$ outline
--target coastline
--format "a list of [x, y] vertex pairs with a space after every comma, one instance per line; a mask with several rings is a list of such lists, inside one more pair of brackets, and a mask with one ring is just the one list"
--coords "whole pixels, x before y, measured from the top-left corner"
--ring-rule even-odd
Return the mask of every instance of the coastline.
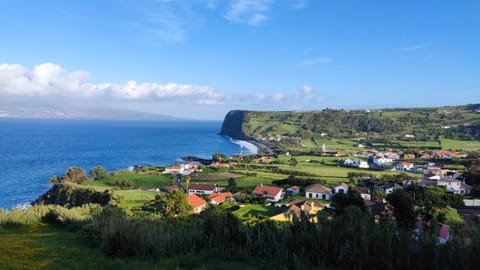
[[[259, 153], [260, 147], [252, 141], [239, 140], [231, 138], [230, 137], [231, 142], [232, 142], [240, 146], [242, 150], [243, 149], [245, 149], [249, 152], [246, 154], [254, 154], [254, 155]], [[241, 151], [242, 153], [244, 152], [242, 151]]]

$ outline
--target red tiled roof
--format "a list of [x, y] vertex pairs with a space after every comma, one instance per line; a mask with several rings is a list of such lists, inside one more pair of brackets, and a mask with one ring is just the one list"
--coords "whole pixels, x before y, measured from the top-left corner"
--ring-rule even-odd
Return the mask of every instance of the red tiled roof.
[[260, 185], [261, 186], [257, 186], [252, 192], [252, 194], [254, 194], [261, 195], [266, 194], [270, 196], [275, 197], [278, 193], [282, 191], [282, 188], [274, 186]]
[[214, 193], [209, 195], [209, 197], [210, 199], [218, 204], [223, 202], [227, 199], [233, 196], [231, 192], [228, 192], [224, 193]]
[[187, 202], [195, 208], [200, 207], [206, 205], [206, 201], [201, 198], [197, 195], [196, 194], [192, 194], [187, 197]]

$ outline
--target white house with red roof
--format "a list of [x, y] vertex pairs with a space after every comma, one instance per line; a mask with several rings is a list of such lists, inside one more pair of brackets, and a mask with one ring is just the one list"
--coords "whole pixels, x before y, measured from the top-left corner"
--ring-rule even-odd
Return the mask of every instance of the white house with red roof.
[[213, 193], [209, 195], [211, 205], [219, 205], [227, 200], [229, 200], [233, 199], [233, 194], [230, 192], [227, 192], [223, 193]]
[[287, 189], [287, 194], [292, 195], [297, 195], [300, 191], [300, 187], [296, 185], [292, 186]]
[[414, 167], [414, 163], [403, 161], [405, 162], [400, 162], [396, 164], [394, 168], [397, 170], [412, 170]]
[[197, 195], [195, 194], [190, 194], [189, 196], [188, 194], [187, 200], [188, 204], [190, 204], [193, 208], [194, 213], [197, 214], [201, 213], [206, 207], [207, 206], [207, 202]]
[[283, 189], [281, 187], [265, 185], [262, 184], [258, 186], [252, 191], [252, 194], [266, 197], [268, 201], [275, 202], [276, 202], [280, 201], [283, 197]]

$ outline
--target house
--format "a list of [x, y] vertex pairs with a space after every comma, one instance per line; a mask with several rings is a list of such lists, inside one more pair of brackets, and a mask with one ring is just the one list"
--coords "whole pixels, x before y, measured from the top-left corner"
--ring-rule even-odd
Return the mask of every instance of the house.
[[306, 196], [306, 198], [320, 199], [325, 200], [330, 200], [331, 198], [331, 190], [330, 188], [320, 184], [313, 184], [305, 188]]
[[300, 187], [295, 185], [290, 187], [287, 190], [287, 194], [290, 195], [295, 195], [299, 194], [300, 190]]
[[369, 188], [367, 187], [354, 187], [353, 189], [359, 193], [361, 197], [365, 200], [371, 200], [371, 193]]
[[396, 183], [391, 182], [391, 183], [386, 184], [382, 185], [378, 185], [374, 186], [374, 189], [377, 190], [383, 190], [387, 195], [393, 192], [398, 189], [402, 189], [404, 188], [400, 185]]
[[165, 167], [164, 174], [183, 174], [184, 170], [184, 167], [177, 164], [174, 165], [169, 167]]
[[410, 162], [399, 162], [401, 163], [397, 163], [394, 168], [397, 170], [412, 170], [414, 168], [414, 164]]
[[188, 194], [187, 200], [188, 204], [190, 204], [193, 208], [194, 213], [197, 214], [201, 213], [206, 207], [207, 206], [207, 202], [195, 194], [190, 194], [189, 196]]
[[158, 192], [160, 191], [159, 188], [148, 186], [140, 186], [139, 185], [138, 190], [145, 191], [153, 191]]
[[233, 199], [233, 195], [231, 192], [228, 192], [224, 193], [213, 193], [208, 196], [212, 205], [219, 205], [224, 202], [224, 201]]
[[266, 197], [268, 201], [273, 202], [277, 202], [283, 198], [283, 189], [279, 187], [274, 186], [270, 186], [261, 184], [262, 185], [257, 186], [252, 192], [252, 194]]
[[358, 168], [362, 168], [367, 169], [369, 168], [369, 165], [367, 161], [364, 161], [362, 160], [358, 162]]
[[382, 219], [394, 220], [393, 210], [393, 206], [392, 206], [388, 203], [379, 202], [377, 201], [365, 200], [365, 205], [372, 215], [372, 216], [375, 220], [377, 222]]
[[458, 189], [459, 193], [458, 194], [464, 195], [468, 195], [472, 193], [472, 189], [473, 187], [467, 184], [463, 183], [460, 186], [459, 191]]
[[346, 159], [343, 163], [344, 166], [354, 167], [361, 168], [369, 168], [368, 162], [360, 160], [358, 160]]
[[373, 163], [378, 166], [381, 167], [385, 166], [386, 165], [390, 164], [394, 161], [390, 158], [386, 157], [376, 157], [373, 159]]
[[271, 158], [266, 156], [263, 156], [255, 160], [258, 163], [264, 163], [264, 164], [272, 162], [272, 159]]
[[403, 159], [406, 160], [415, 159], [415, 154], [411, 153], [406, 153], [403, 155]]
[[471, 193], [472, 189], [472, 187], [471, 186], [466, 184], [459, 180], [448, 177], [442, 177], [437, 181], [437, 185], [445, 187], [446, 191], [451, 193], [463, 195], [467, 195]]
[[321, 202], [314, 202], [303, 200], [294, 200], [287, 205], [281, 212], [269, 218], [272, 220], [279, 221], [292, 221], [294, 217], [300, 220], [302, 213], [307, 217], [312, 218], [315, 223], [316, 219], [315, 215], [320, 211], [323, 210], [324, 206]]
[[332, 194], [344, 194], [348, 193], [349, 186], [346, 184], [342, 182], [332, 188]]
[[169, 191], [179, 190], [179, 188], [175, 185], [169, 185], [167, 186], [163, 186], [161, 190], [165, 192], [171, 192]]
[[213, 193], [218, 192], [217, 186], [212, 184], [204, 184], [192, 183], [194, 184], [190, 184], [188, 188], [188, 194], [206, 194], [208, 195]]

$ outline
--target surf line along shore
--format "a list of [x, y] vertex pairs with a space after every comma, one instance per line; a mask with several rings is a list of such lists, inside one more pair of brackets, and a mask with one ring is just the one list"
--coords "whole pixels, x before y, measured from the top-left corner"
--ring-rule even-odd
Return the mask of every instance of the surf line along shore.
[[[240, 146], [241, 150], [241, 154], [258, 154], [259, 150], [259, 146], [249, 141], [233, 139], [231, 139], [232, 142]], [[247, 150], [247, 153], [243, 152], [244, 149]]]

